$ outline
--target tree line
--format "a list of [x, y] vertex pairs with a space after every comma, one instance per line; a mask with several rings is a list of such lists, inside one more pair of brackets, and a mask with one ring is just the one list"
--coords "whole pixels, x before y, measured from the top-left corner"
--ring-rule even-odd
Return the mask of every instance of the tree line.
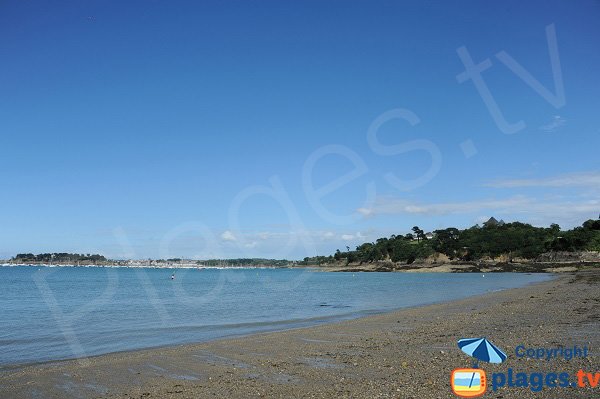
[[519, 222], [505, 223], [492, 218], [488, 222], [462, 230], [454, 227], [436, 230], [427, 234], [417, 226], [412, 227], [412, 232], [404, 235], [396, 235], [361, 244], [353, 250], [346, 246], [346, 251], [337, 250], [333, 255], [327, 256], [307, 257], [301, 264], [352, 263], [367, 263], [381, 261], [410, 264], [419, 259], [424, 259], [437, 253], [446, 255], [450, 260], [473, 261], [488, 257], [493, 258], [504, 256], [510, 261], [515, 258], [534, 259], [543, 253], [554, 251], [600, 251], [600, 220], [587, 220], [582, 225], [570, 230], [562, 230], [558, 224], [553, 224], [546, 228]]
[[198, 261], [198, 263], [207, 266], [226, 266], [230, 267], [251, 266], [276, 267], [287, 267], [291, 262], [287, 260], [283, 259], [275, 259], [253, 258], [238, 258], [234, 259], [212, 259], [208, 260]]
[[21, 253], [12, 258], [13, 261], [25, 263], [28, 262], [41, 262], [45, 263], [58, 262], [103, 262], [107, 260], [104, 256], [96, 254], [87, 254], [65, 253], [44, 253], [35, 255], [31, 253]]

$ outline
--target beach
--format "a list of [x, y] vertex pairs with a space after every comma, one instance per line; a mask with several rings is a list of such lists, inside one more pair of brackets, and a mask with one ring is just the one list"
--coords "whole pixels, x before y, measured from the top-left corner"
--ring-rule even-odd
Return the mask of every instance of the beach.
[[[506, 372], [508, 368], [527, 373], [569, 372], [573, 378], [579, 369], [594, 373], [600, 371], [599, 347], [600, 343], [600, 270], [594, 269], [560, 274], [550, 281], [450, 302], [400, 310], [389, 313], [329, 324], [172, 347], [117, 353], [82, 359], [48, 363], [3, 370], [0, 374], [0, 398], [250, 398], [254, 397], [279, 398], [297, 397], [316, 398], [454, 398], [449, 382], [452, 369], [472, 367], [472, 359], [457, 348], [457, 341], [462, 338], [485, 336], [509, 355], [503, 364], [478, 364], [489, 374]], [[536, 393], [529, 387], [500, 387], [494, 392], [489, 386], [486, 398], [590, 398], [598, 395], [600, 388], [588, 387], [548, 388]], [[586, 358], [540, 360], [516, 355], [515, 347], [546, 348], [571, 347], [575, 345], [590, 348]]]

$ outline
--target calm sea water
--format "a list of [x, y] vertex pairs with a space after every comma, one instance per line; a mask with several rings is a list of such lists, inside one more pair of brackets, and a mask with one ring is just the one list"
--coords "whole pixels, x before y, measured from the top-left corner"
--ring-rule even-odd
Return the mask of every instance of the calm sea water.
[[47, 267], [0, 267], [0, 366], [88, 356], [118, 351], [194, 342], [222, 337], [293, 328], [340, 320], [412, 306], [450, 300], [523, 285], [548, 279], [548, 275], [503, 274], [434, 274], [376, 273], [333, 273], [304, 270], [272, 269], [245, 269], [235, 270], [213, 269], [179, 269], [171, 280], [172, 269], [153, 269]]

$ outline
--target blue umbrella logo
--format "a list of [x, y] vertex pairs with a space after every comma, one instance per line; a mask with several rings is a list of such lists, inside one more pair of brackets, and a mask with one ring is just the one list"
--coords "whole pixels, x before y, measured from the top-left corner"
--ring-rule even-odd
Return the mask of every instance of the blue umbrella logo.
[[458, 341], [458, 347], [468, 355], [476, 359], [474, 362], [474, 368], [478, 368], [478, 361], [483, 361], [491, 363], [501, 363], [506, 360], [507, 356], [505, 353], [485, 338], [468, 338], [466, 339], [462, 339]]

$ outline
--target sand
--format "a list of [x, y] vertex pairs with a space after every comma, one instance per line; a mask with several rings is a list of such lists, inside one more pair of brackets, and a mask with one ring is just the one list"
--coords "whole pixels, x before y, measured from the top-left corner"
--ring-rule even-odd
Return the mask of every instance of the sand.
[[[456, 347], [459, 338], [486, 336], [510, 356], [501, 365], [479, 364], [487, 373], [506, 372], [508, 368], [525, 372], [568, 372], [573, 374], [581, 368], [589, 372], [600, 372], [600, 269], [561, 274], [551, 281], [448, 303], [401, 310], [390, 313], [326, 325], [174, 347], [112, 354], [86, 359], [43, 364], [2, 371], [0, 375], [0, 398], [306, 398], [454, 398], [449, 385], [450, 373], [455, 368], [471, 366], [471, 359]], [[533, 392], [528, 388], [502, 388], [485, 394], [484, 398], [591, 398], [600, 396], [599, 388], [546, 388], [540, 392]], [[585, 359], [547, 361], [515, 357], [515, 347], [521, 344], [529, 347], [588, 346], [592, 353]]]

